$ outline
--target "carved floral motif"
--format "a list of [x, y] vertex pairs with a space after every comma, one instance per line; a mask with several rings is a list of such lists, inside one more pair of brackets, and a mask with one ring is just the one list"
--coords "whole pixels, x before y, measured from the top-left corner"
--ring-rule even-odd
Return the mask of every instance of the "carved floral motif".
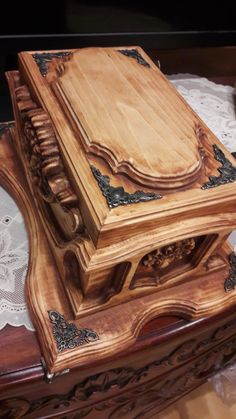
[[152, 267], [155, 268], [160, 268], [162, 269], [167, 267], [171, 264], [181, 259], [185, 256], [191, 253], [195, 246], [195, 241], [193, 237], [188, 239], [182, 240], [163, 247], [155, 250], [144, 256], [141, 263], [148, 268]]

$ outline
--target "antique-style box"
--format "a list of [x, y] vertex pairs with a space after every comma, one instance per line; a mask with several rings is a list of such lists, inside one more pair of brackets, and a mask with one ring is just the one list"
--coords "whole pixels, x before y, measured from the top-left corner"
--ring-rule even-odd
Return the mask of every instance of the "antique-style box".
[[[206, 273], [225, 268], [228, 261], [225, 251], [227, 237], [236, 226], [236, 171], [235, 160], [214, 135], [185, 102], [143, 50], [138, 47], [108, 48], [87, 48], [69, 51], [27, 52], [19, 53], [19, 71], [11, 72], [7, 75], [13, 102], [17, 130], [16, 147], [24, 168], [33, 202], [28, 201], [29, 215], [28, 227], [31, 244], [30, 279], [27, 286], [29, 302], [49, 372], [57, 372], [96, 357], [110, 356], [134, 342], [140, 329], [153, 318], [164, 313], [179, 314], [192, 318], [219, 311], [226, 304], [234, 304], [236, 299], [226, 292], [235, 287], [231, 276], [221, 287], [219, 281], [208, 283]], [[54, 258], [46, 252], [38, 239], [42, 233], [41, 221]], [[37, 213], [41, 220], [36, 222]]]

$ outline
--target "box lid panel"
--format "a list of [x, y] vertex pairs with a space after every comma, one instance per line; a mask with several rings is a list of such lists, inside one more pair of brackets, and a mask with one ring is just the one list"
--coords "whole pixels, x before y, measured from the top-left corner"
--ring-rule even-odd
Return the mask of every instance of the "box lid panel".
[[187, 106], [178, 96], [170, 84], [163, 76], [159, 70], [139, 47], [133, 48], [86, 48], [75, 51], [68, 56], [62, 57], [65, 62], [57, 59], [52, 59], [53, 63], [48, 65], [47, 80], [63, 110], [69, 117], [85, 150], [103, 158], [109, 165], [113, 173], [127, 174], [132, 180], [146, 187], [170, 189], [186, 186], [192, 183], [200, 173], [202, 162], [198, 148], [198, 143], [194, 130], [194, 125], [192, 115]]

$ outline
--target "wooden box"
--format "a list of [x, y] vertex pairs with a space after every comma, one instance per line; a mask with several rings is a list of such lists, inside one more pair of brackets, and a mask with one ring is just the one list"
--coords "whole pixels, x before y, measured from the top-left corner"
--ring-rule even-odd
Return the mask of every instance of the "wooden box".
[[[28, 290], [30, 306], [40, 337], [49, 371], [59, 371], [67, 365], [75, 366], [86, 357], [110, 355], [133, 342], [139, 330], [146, 322], [163, 313], [184, 315], [191, 318], [216, 312], [230, 299], [225, 292], [234, 288], [234, 283], [226, 280], [223, 288], [219, 290], [217, 283], [209, 285], [204, 274], [225, 268], [227, 261], [224, 251], [226, 239], [236, 225], [236, 166], [232, 156], [186, 103], [140, 47], [109, 48], [86, 48], [78, 50], [42, 52], [25, 52], [19, 54], [19, 71], [7, 73], [12, 98], [17, 129], [16, 147], [24, 168], [31, 194], [34, 199], [31, 214], [39, 214], [57, 267], [49, 268], [48, 255], [37, 254], [37, 245], [32, 253], [31, 266], [36, 276], [30, 281]], [[77, 336], [84, 333], [82, 343], [92, 343], [88, 351], [75, 339], [58, 342], [57, 336], [58, 328], [64, 329]], [[75, 322], [70, 326], [83, 325], [83, 329], [71, 329], [64, 316]], [[34, 226], [30, 233], [32, 244], [40, 227]], [[69, 356], [64, 355], [64, 349], [72, 349]]]

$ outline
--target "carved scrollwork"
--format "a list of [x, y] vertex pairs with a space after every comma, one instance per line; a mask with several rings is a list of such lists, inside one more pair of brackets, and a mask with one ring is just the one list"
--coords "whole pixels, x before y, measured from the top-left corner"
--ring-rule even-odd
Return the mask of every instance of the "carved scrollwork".
[[81, 223], [81, 219], [78, 207], [78, 200], [67, 176], [52, 123], [49, 116], [45, 110], [39, 107], [32, 99], [28, 88], [25, 84], [15, 88], [16, 99], [22, 122], [23, 136], [22, 141], [23, 149], [28, 161], [32, 182], [41, 196], [46, 202], [53, 203], [58, 203], [61, 207], [62, 211], [68, 219], [71, 226], [71, 235], [81, 231], [82, 227]]
[[181, 259], [185, 256], [191, 253], [195, 246], [195, 241], [193, 237], [188, 239], [182, 240], [163, 247], [155, 250], [144, 256], [141, 262], [144, 266], [149, 267], [160, 268], [162, 269], [167, 267], [171, 264]]
[[[188, 371], [172, 379], [162, 380], [158, 377], [147, 383], [123, 394], [112, 398], [93, 406], [93, 416], [99, 411], [108, 410], [107, 415], [108, 419], [117, 419], [122, 417], [129, 418], [132, 411], [132, 417], [139, 419], [146, 417], [147, 413], [153, 410], [157, 411], [171, 400], [172, 401], [196, 387], [207, 378], [211, 376], [221, 368], [234, 360], [236, 355], [236, 339], [235, 337], [219, 346], [195, 361]], [[87, 415], [91, 414], [90, 410]], [[76, 416], [77, 419], [81, 416]], [[80, 411], [76, 414], [79, 415]]]

